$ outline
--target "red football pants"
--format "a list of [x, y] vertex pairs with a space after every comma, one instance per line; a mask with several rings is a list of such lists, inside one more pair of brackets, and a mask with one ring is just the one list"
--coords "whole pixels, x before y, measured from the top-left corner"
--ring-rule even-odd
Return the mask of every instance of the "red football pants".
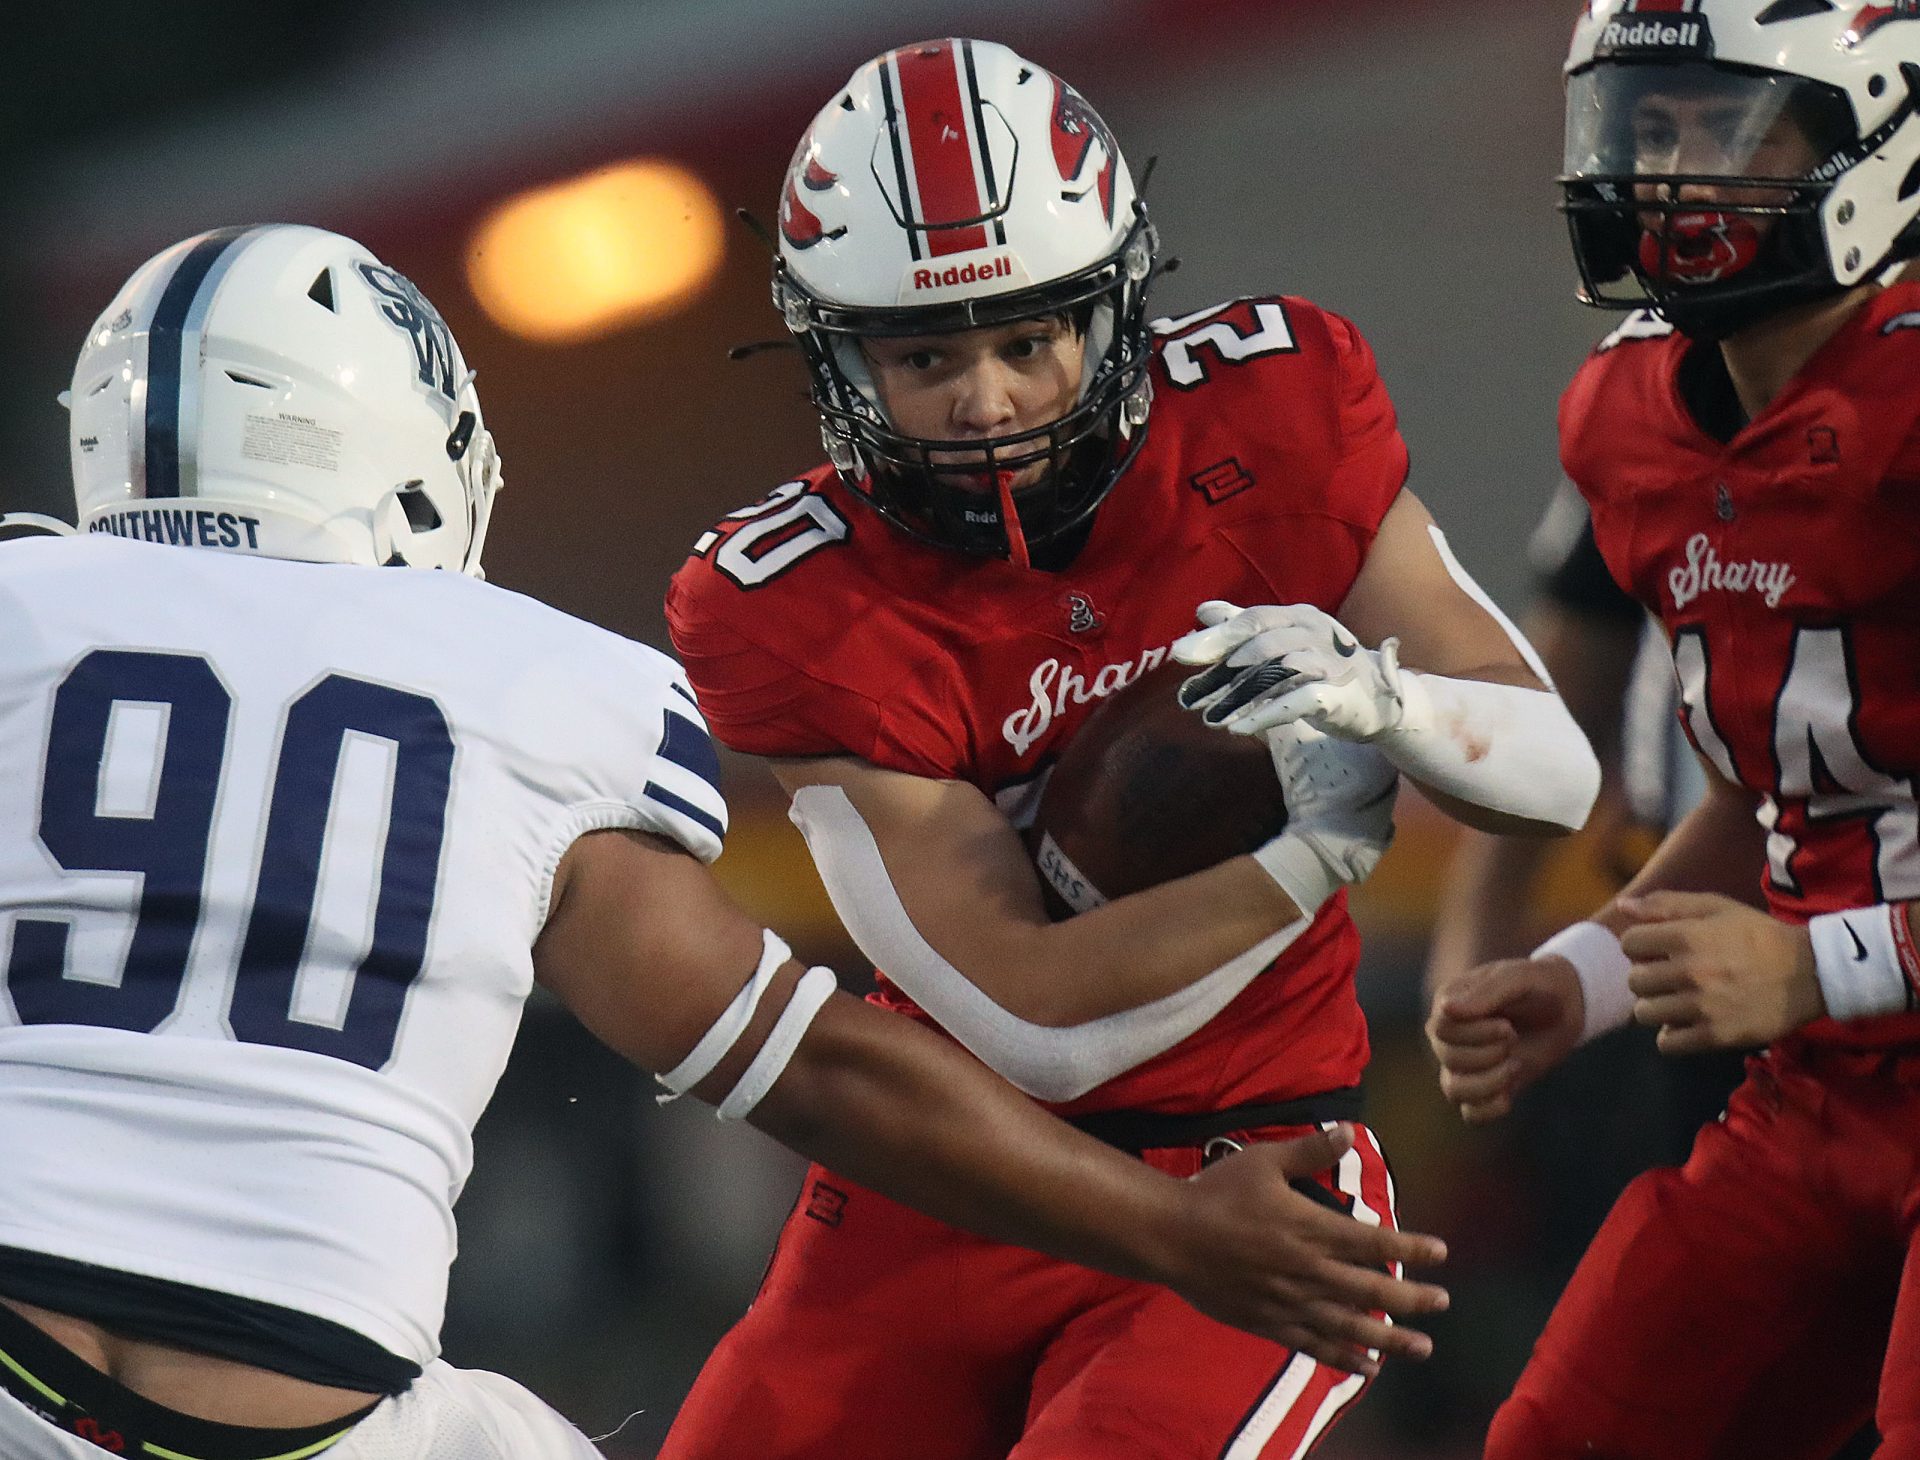
[[1569, 1283], [1511, 1397], [1494, 1418], [1486, 1460], [1824, 1460], [1871, 1417], [1884, 1436], [1876, 1460], [1920, 1460], [1920, 1263], [1913, 1259], [1920, 1188], [1920, 1059], [1781, 1048], [1753, 1060], [1722, 1121], [1703, 1129], [1685, 1166], [1644, 1174], [1625, 1189]]
[[[1207, 1319], [1165, 1289], [1120, 1279], [957, 1231], [816, 1167], [810, 1170], [757, 1299], [710, 1357], [660, 1453], [660, 1460], [1211, 1460], [1290, 1460], [1303, 1454], [1364, 1388], [1363, 1380]], [[1375, 1139], [1357, 1126], [1358, 1145], [1322, 1181], [1362, 1220], [1395, 1223], [1391, 1180]], [[1150, 1164], [1181, 1178], [1200, 1170], [1201, 1152], [1179, 1149], [1145, 1153]], [[1260, 1140], [1301, 1132], [1259, 1132]]]

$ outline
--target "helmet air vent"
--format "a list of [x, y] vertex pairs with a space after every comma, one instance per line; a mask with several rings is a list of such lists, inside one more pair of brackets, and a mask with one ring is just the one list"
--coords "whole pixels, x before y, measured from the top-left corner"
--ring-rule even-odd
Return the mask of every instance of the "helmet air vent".
[[398, 498], [411, 529], [416, 532], [425, 532], [439, 527], [442, 522], [441, 516], [426, 492], [421, 481], [416, 479], [402, 485], [398, 490]]
[[1911, 198], [1916, 192], [1920, 192], [1920, 160], [1916, 160], [1905, 176], [1898, 191], [1898, 201], [1904, 202]]
[[224, 372], [229, 380], [237, 384], [271, 390], [273, 387], [271, 382], [254, 377], [232, 369], [228, 369]]
[[1776, 0], [1756, 17], [1756, 24], [1763, 26], [1828, 13], [1837, 8], [1831, 0]]
[[308, 297], [331, 312], [337, 312], [331, 269], [322, 269], [314, 279], [307, 292]]

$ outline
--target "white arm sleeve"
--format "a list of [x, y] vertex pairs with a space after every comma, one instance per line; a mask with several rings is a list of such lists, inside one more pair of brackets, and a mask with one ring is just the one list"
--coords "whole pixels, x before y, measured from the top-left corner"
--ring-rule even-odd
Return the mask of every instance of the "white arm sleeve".
[[1584, 825], [1600, 786], [1600, 768], [1589, 743], [1555, 692], [1474, 680], [1401, 672], [1403, 718], [1400, 725], [1371, 741], [1402, 772], [1447, 794], [1497, 812], [1575, 830]]
[[925, 940], [900, 900], [870, 829], [841, 787], [818, 785], [801, 788], [794, 796], [789, 816], [803, 834], [835, 909], [862, 952], [969, 1051], [1031, 1097], [1056, 1103], [1074, 1099], [1182, 1041], [1217, 1014], [1310, 925], [1301, 918], [1188, 986], [1151, 1003], [1069, 1027], [1056, 1028], [1021, 1019], [995, 1002]]
[[[1400, 671], [1403, 720], [1372, 742], [1404, 773], [1450, 795], [1497, 812], [1575, 830], [1584, 824], [1599, 790], [1600, 769], [1589, 742], [1554, 691]], [[1533, 673], [1548, 685], [1551, 680], [1533, 647], [1457, 561], [1439, 528], [1429, 528], [1431, 539], [1453, 581], [1497, 621]]]

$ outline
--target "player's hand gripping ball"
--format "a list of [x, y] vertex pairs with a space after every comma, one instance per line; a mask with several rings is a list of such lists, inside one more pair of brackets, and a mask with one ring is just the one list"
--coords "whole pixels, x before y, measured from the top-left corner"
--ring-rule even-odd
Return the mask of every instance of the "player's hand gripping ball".
[[1367, 742], [1399, 726], [1403, 713], [1397, 640], [1387, 639], [1378, 651], [1366, 649], [1333, 617], [1311, 604], [1269, 605], [1243, 609], [1222, 600], [1209, 600], [1196, 609], [1202, 627], [1175, 641], [1171, 653], [1185, 665], [1206, 666], [1182, 685], [1179, 699], [1184, 708], [1198, 711], [1206, 723], [1249, 736], [1297, 721], [1339, 739]]

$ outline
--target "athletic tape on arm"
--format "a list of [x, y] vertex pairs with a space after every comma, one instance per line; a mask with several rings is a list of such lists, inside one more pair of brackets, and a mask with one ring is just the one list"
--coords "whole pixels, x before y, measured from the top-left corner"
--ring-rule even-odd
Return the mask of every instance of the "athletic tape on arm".
[[1069, 1027], [1057, 1028], [1021, 1019], [990, 998], [927, 942], [900, 900], [870, 829], [841, 787], [816, 784], [795, 793], [789, 815], [805, 839], [835, 909], [862, 952], [969, 1051], [1031, 1097], [1055, 1102], [1073, 1099], [1175, 1045], [1209, 1021], [1310, 925], [1303, 917], [1184, 988], [1151, 1003]]
[[663, 1105], [687, 1093], [718, 1066], [749, 1027], [759, 1003], [776, 972], [792, 956], [789, 948], [772, 930], [763, 930], [763, 952], [750, 980], [675, 1069], [655, 1077], [669, 1092], [655, 1098]]
[[808, 970], [795, 988], [789, 1002], [741, 1078], [716, 1109], [721, 1120], [737, 1120], [745, 1117], [757, 1106], [785, 1070], [818, 1012], [837, 989], [837, 980], [830, 970], [817, 966]]

